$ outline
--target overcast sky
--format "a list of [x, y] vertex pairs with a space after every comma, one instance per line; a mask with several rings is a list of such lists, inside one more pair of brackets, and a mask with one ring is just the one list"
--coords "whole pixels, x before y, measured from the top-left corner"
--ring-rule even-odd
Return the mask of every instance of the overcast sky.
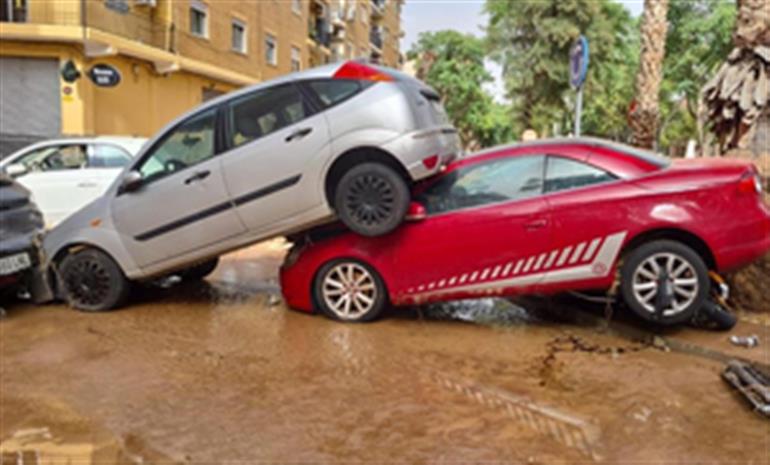
[[[482, 35], [482, 27], [487, 23], [483, 13], [484, 0], [406, 0], [402, 13], [402, 24], [405, 34], [401, 44], [401, 50], [407, 53], [421, 32], [452, 29], [465, 33], [471, 33], [478, 36]], [[502, 97], [502, 85], [499, 79], [500, 68], [490, 62], [487, 67], [497, 79], [496, 85], [490, 86], [490, 90], [498, 99]], [[636, 16], [640, 14], [643, 8], [643, 0], [624, 0], [620, 1]]]

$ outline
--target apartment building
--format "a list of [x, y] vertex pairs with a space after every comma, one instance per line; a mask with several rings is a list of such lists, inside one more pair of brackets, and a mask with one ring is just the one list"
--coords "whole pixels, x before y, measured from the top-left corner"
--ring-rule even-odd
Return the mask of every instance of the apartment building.
[[400, 16], [403, 0], [0, 0], [0, 155], [29, 140], [60, 135], [97, 135], [112, 134], [149, 136], [183, 112], [208, 99], [245, 85], [266, 80], [292, 71], [350, 58], [369, 58], [391, 67], [400, 67]]

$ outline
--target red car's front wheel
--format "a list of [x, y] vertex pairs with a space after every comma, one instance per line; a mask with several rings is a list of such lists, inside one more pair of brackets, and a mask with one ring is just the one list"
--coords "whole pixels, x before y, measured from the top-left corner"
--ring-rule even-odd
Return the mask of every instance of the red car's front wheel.
[[327, 316], [333, 319], [348, 322], [366, 322], [371, 321], [379, 317], [384, 309], [388, 300], [385, 287], [380, 277], [371, 267], [358, 261], [343, 259], [328, 263], [322, 267], [316, 276], [313, 288], [316, 305]]

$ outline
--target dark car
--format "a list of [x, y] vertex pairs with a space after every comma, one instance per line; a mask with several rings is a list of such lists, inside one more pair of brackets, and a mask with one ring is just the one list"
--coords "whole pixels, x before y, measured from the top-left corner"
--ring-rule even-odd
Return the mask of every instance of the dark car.
[[40, 263], [40, 240], [44, 225], [42, 215], [33, 201], [28, 190], [4, 174], [0, 174], [0, 295], [6, 295], [19, 286], [30, 288], [34, 287], [37, 275], [37, 268]]

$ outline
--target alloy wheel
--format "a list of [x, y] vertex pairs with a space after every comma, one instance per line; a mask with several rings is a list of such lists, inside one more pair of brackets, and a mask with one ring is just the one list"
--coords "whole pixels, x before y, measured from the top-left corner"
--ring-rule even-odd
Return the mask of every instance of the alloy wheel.
[[697, 297], [699, 289], [698, 276], [693, 265], [683, 257], [674, 253], [667, 252], [654, 254], [639, 264], [633, 274], [632, 290], [635, 298], [644, 309], [652, 314], [659, 314], [668, 317], [678, 314], [690, 306]]
[[375, 305], [378, 295], [374, 276], [364, 267], [355, 263], [345, 262], [335, 266], [328, 271], [323, 278], [321, 291], [326, 307], [342, 320], [356, 320], [366, 315]]

